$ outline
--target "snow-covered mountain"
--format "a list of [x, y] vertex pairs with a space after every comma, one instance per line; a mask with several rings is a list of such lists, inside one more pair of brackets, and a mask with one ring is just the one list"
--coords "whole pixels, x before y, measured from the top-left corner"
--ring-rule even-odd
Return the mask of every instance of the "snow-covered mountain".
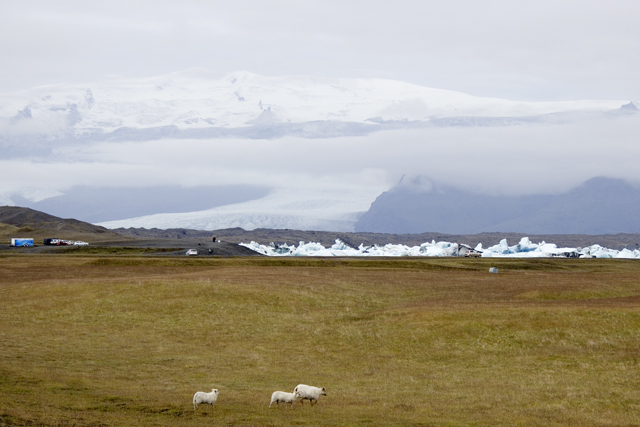
[[[635, 132], [639, 102], [624, 100], [591, 100], [552, 102], [527, 102], [477, 97], [458, 92], [381, 79], [331, 79], [308, 77], [269, 77], [238, 71], [221, 78], [206, 70], [194, 69], [148, 78], [109, 76], [92, 82], [49, 85], [0, 95], [0, 203], [29, 206], [45, 201], [69, 212], [86, 212], [107, 227], [139, 227], [216, 229], [237, 226], [249, 229], [259, 227], [351, 231], [379, 194], [388, 189], [392, 178], [403, 173], [424, 173], [451, 176], [473, 169], [488, 182], [491, 178], [478, 169], [495, 163], [494, 158], [515, 149], [527, 154], [509, 157], [492, 169], [502, 171], [505, 164], [520, 168], [517, 173], [548, 163], [550, 157], [531, 155], [551, 146], [564, 164], [575, 163], [575, 150], [556, 152], [568, 141], [581, 143], [582, 158], [597, 158], [594, 168], [603, 163], [602, 145], [607, 153], [616, 153], [611, 144], [624, 148], [624, 159], [635, 159], [627, 141]], [[598, 122], [615, 131], [616, 139], [601, 135], [582, 126]], [[154, 215], [147, 215], [151, 206], [166, 206]], [[215, 193], [196, 189], [215, 186]], [[555, 132], [567, 123], [569, 132]], [[611, 174], [600, 167], [597, 174]]]
[[263, 138], [292, 134], [314, 137], [360, 134], [391, 127], [426, 125], [465, 125], [513, 123], [516, 118], [530, 120], [535, 116], [572, 112], [604, 112], [619, 109], [625, 104], [630, 108], [636, 108], [636, 104], [620, 100], [597, 100], [550, 102], [524, 102], [477, 97], [454, 91], [434, 89], [397, 81], [378, 79], [322, 79], [307, 77], [267, 77], [245, 72], [236, 72], [219, 79], [202, 68], [147, 78], [129, 78], [113, 76], [82, 84], [61, 84], [42, 86], [22, 91], [0, 94], [0, 137], [6, 143], [26, 135], [51, 141], [57, 139], [105, 139], [124, 140], [153, 139], [165, 136], [182, 137], [204, 137], [229, 136]]

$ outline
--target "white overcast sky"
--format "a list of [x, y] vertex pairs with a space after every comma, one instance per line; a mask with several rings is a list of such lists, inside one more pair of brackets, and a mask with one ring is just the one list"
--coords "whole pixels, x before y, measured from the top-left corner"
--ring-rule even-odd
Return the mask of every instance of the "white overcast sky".
[[274, 1], [241, 0], [101, 1], [71, 0], [55, 1], [3, 0], [0, 5], [0, 92], [9, 92], [44, 84], [90, 81], [110, 73], [139, 78], [196, 67], [204, 67], [222, 75], [239, 69], [265, 75], [295, 75], [392, 78], [427, 86], [461, 91], [474, 95], [523, 100], [607, 99], [640, 100], [640, 0], [456, 0], [384, 1], [370, 0]]
[[[254, 0], [58, 1], [0, 0], [0, 94], [48, 84], [92, 82], [104, 76], [149, 77], [197, 67], [207, 68], [219, 76], [242, 70], [264, 75], [302, 75], [324, 77], [373, 77], [399, 80], [430, 87], [455, 90], [478, 96], [543, 101], [586, 99], [640, 100], [640, 0], [448, 0], [394, 1], [362, 0], [260, 1]], [[560, 125], [536, 124], [513, 127], [430, 129], [376, 133], [368, 136], [310, 140], [290, 138], [263, 141], [241, 140], [171, 140], [90, 145], [57, 148], [49, 158], [0, 158], [0, 196], [22, 192], [39, 198], [58, 194], [78, 185], [107, 186], [197, 185], [190, 176], [205, 176], [210, 185], [245, 184], [338, 188], [346, 184], [382, 192], [406, 174], [422, 174], [446, 183], [487, 193], [517, 194], [564, 191], [595, 175], [623, 178], [640, 184], [639, 152], [640, 114]], [[184, 174], [187, 169], [199, 172], [194, 175]]]

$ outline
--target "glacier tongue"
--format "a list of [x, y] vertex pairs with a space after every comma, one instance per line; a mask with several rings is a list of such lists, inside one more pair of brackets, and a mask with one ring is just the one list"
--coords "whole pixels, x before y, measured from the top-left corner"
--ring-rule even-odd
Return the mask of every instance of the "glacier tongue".
[[241, 203], [222, 206], [212, 209], [188, 213], [151, 215], [122, 220], [103, 222], [98, 225], [110, 228], [124, 228], [135, 227], [167, 229], [172, 228], [187, 228], [203, 230], [212, 230], [239, 227], [248, 230], [260, 228], [352, 232], [359, 216], [368, 209], [371, 203], [382, 190], [375, 187], [367, 189], [341, 189], [309, 191], [308, 189], [290, 188], [279, 188], [263, 198]]

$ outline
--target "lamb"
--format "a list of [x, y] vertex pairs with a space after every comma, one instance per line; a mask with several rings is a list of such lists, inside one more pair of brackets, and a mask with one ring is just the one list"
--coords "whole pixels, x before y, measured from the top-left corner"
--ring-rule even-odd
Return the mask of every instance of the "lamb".
[[194, 411], [195, 411], [198, 404], [211, 404], [212, 408], [217, 399], [219, 393], [217, 389], [212, 389], [211, 393], [200, 392], [196, 392], [193, 397]]
[[292, 407], [295, 401], [296, 397], [294, 393], [290, 393], [281, 391], [276, 391], [272, 393], [271, 400], [269, 407], [271, 407], [274, 402], [275, 402], [278, 406], [280, 402], [286, 403], [290, 403]]
[[309, 400], [311, 405], [313, 405], [314, 401], [317, 403], [319, 396], [322, 395], [326, 396], [326, 392], [325, 388], [321, 388], [300, 384], [294, 388], [294, 394], [296, 397], [296, 401], [298, 401], [302, 404], [305, 399]]

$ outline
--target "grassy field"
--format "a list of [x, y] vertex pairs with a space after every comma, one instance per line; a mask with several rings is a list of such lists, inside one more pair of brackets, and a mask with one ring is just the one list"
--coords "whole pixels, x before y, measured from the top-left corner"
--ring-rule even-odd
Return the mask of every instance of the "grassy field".
[[[640, 426], [640, 262], [622, 260], [356, 259], [219, 259], [96, 255], [76, 256], [52, 255], [30, 256], [0, 256], [0, 426], [293, 426], [385, 425], [412, 426]], [[276, 390], [291, 391], [299, 382], [327, 388], [327, 394], [314, 406], [268, 408], [271, 393]], [[190, 400], [195, 392], [219, 388], [220, 394], [216, 408], [201, 406], [195, 412]], [[488, 274], [491, 266], [500, 268], [500, 274]]]

